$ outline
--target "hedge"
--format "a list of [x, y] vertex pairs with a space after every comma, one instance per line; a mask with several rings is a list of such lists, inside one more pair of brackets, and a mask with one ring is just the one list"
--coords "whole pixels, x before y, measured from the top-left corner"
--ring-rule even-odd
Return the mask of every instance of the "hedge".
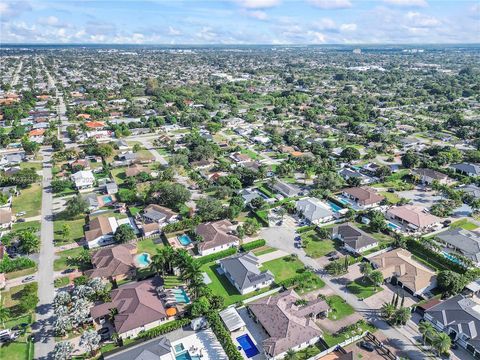
[[309, 280], [314, 276], [318, 278], [322, 283], [325, 283], [321, 279], [311, 272], [310, 271], [306, 271], [302, 273], [293, 277], [277, 283], [280, 286], [287, 288], [300, 284]]
[[254, 212], [255, 217], [257, 218], [262, 225], [268, 227], [269, 225], [268, 216], [268, 212], [264, 210], [259, 210]]
[[221, 259], [232, 255], [237, 253], [237, 248], [233, 247], [226, 250], [197, 258], [198, 264], [202, 265]]
[[150, 339], [167, 333], [180, 328], [189, 324], [191, 320], [188, 318], [182, 318], [184, 319], [174, 320], [165, 324], [163, 324], [139, 334], [136, 339]]
[[445, 257], [441, 254], [434, 251], [428, 248], [414, 239], [409, 239], [407, 242], [407, 248], [410, 252], [418, 257], [428, 263], [433, 262], [433, 267], [441, 267], [447, 270], [452, 270], [463, 275], [467, 270], [462, 266], [455, 263]]
[[169, 224], [168, 224], [162, 228], [163, 232], [166, 233], [174, 232], [187, 229], [190, 229], [196, 226], [201, 223], [201, 218], [197, 216], [196, 216], [192, 218], [188, 218]]
[[240, 248], [241, 251], [246, 252], [247, 252], [260, 247], [265, 246], [266, 242], [264, 239], [260, 239], [242, 245]]
[[300, 234], [301, 233], [307, 232], [313, 230], [317, 229], [316, 228], [316, 225], [305, 225], [307, 226], [300, 227], [296, 229], [296, 232]]
[[230, 334], [225, 328], [217, 312], [210, 312], [207, 316], [208, 322], [220, 343], [226, 354], [229, 360], [243, 360], [242, 356], [238, 350], [236, 345], [232, 341]]
[[36, 263], [32, 260], [28, 258], [24, 257], [18, 257], [13, 259], [9, 259], [7, 255], [1, 262], [0, 260], [0, 273], [8, 273], [25, 269], [35, 267]]

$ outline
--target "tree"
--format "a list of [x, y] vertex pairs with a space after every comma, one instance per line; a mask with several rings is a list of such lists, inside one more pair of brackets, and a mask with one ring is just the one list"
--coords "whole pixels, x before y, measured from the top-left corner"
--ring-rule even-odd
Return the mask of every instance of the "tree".
[[382, 306], [381, 311], [382, 317], [386, 319], [386, 320], [390, 320], [393, 316], [396, 310], [394, 305], [392, 304], [394, 303], [384, 303]]
[[406, 308], [404, 307], [396, 310], [393, 316], [393, 319], [394, 323], [398, 325], [399, 324], [405, 325], [407, 323], [411, 316], [411, 313], [410, 308]]
[[36, 142], [24, 139], [23, 141], [22, 139], [22, 146], [26, 154], [32, 155], [33, 154], [37, 153], [40, 147], [41, 146], [37, 143]]
[[54, 360], [68, 360], [72, 358], [73, 347], [71, 343], [67, 341], [63, 341], [65, 342], [59, 342], [55, 344], [55, 346], [53, 356]]
[[420, 162], [420, 159], [418, 155], [413, 152], [413, 151], [410, 150], [403, 154], [401, 158], [402, 165], [406, 168], [414, 168], [418, 166]]
[[168, 207], [177, 210], [179, 210], [182, 205], [190, 199], [191, 195], [190, 191], [182, 184], [165, 182], [153, 183], [150, 189], [150, 198], [151, 198], [160, 205]]
[[203, 296], [193, 301], [190, 307], [190, 313], [193, 317], [197, 317], [202, 316], [208, 313], [210, 310], [211, 305], [208, 299], [204, 296]]
[[136, 238], [135, 232], [134, 231], [130, 225], [126, 224], [121, 224], [116, 230], [114, 236], [115, 241], [119, 243], [126, 243]]
[[337, 260], [329, 263], [325, 266], [325, 271], [326, 269], [327, 273], [333, 276], [337, 276], [346, 273], [345, 267], [343, 263]]
[[21, 251], [27, 254], [35, 253], [39, 251], [40, 247], [40, 241], [39, 237], [34, 234], [33, 232], [29, 231], [22, 231], [19, 236], [20, 247]]
[[362, 262], [360, 265], [360, 271], [363, 275], [363, 279], [364, 281], [368, 278], [369, 278], [373, 271], [371, 264], [367, 262]]
[[383, 274], [380, 271], [376, 270], [370, 274], [369, 278], [373, 283], [376, 289], [384, 280]]
[[88, 210], [88, 203], [80, 196], [82, 195], [77, 195], [67, 201], [67, 205], [65, 210], [64, 211], [66, 215], [70, 218], [74, 218], [79, 215], [82, 214], [86, 213]]
[[288, 349], [283, 359], [286, 360], [295, 360], [297, 359], [297, 355], [295, 351], [291, 349]]
[[451, 346], [451, 339], [449, 335], [443, 332], [440, 332], [436, 334], [436, 335], [433, 339], [432, 343], [435, 350], [436, 350], [439, 355], [448, 353]]
[[444, 295], [448, 297], [453, 296], [460, 293], [468, 282], [468, 280], [465, 276], [450, 270], [442, 270], [438, 273], [437, 280], [437, 285]]
[[370, 220], [369, 226], [372, 231], [376, 232], [381, 231], [386, 229], [387, 227], [386, 221], [384, 215], [379, 211], [375, 210], [368, 212], [368, 216]]
[[251, 236], [257, 233], [260, 228], [260, 224], [258, 223], [257, 219], [253, 218], [247, 218], [243, 226], [243, 229], [246, 235]]
[[429, 341], [433, 339], [436, 333], [436, 331], [432, 324], [428, 321], [423, 321], [419, 323], [418, 327], [419, 331], [422, 335], [423, 342], [425, 345], [427, 338]]
[[85, 347], [90, 354], [94, 355], [99, 346], [99, 345], [101, 338], [99, 334], [94, 330], [87, 330], [81, 335], [79, 344], [81, 345], [79, 346]]
[[71, 329], [72, 329], [72, 323], [71, 319], [69, 315], [64, 315], [66, 316], [57, 316], [57, 317], [54, 323], [54, 329], [56, 334], [60, 336], [65, 336], [67, 332]]
[[65, 240], [70, 236], [71, 232], [71, 230], [70, 225], [66, 224], [63, 224], [61, 231], [62, 238]]
[[52, 192], [54, 193], [58, 193], [63, 191], [72, 187], [73, 183], [69, 180], [67, 180], [53, 179], [51, 183]]
[[198, 200], [196, 208], [198, 215], [205, 221], [217, 220], [223, 217], [225, 212], [221, 201], [217, 199], [209, 198], [203, 198]]
[[342, 150], [340, 157], [348, 161], [350, 161], [357, 160], [361, 158], [361, 154], [360, 154], [359, 150], [354, 147], [350, 146], [349, 146]]

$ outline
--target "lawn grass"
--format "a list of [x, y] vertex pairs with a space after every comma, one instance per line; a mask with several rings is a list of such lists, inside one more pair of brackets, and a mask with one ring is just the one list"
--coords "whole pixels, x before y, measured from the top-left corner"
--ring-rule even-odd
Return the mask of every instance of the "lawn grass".
[[32, 168], [36, 170], [36, 171], [41, 170], [42, 170], [43, 166], [43, 163], [41, 162], [34, 162], [30, 161], [28, 162], [23, 162], [19, 164], [20, 168], [23, 169], [28, 169]]
[[340, 320], [354, 313], [355, 311], [344, 299], [337, 295], [332, 295], [327, 298], [327, 302], [331, 309], [329, 312], [328, 317], [331, 320]]
[[154, 242], [159, 240], [154, 238], [150, 238], [148, 239], [141, 240], [137, 242], [137, 252], [139, 253], [143, 253], [145, 252], [151, 255], [155, 255], [157, 251], [157, 250], [165, 246], [162, 242], [158, 243]]
[[243, 154], [248, 156], [253, 160], [257, 160], [259, 157], [259, 155], [253, 151], [249, 149], [245, 148], [243, 148], [239, 151]]
[[322, 336], [324, 341], [325, 341], [329, 348], [339, 344], [350, 338], [360, 334], [367, 330], [372, 333], [377, 329], [373, 326], [367, 323], [366, 325], [360, 325], [357, 331], [353, 332], [347, 332], [339, 334], [331, 334], [326, 331], [324, 331]]
[[467, 219], [462, 219], [452, 223], [450, 226], [452, 228], [461, 228], [467, 230], [474, 230], [478, 228], [478, 226]]
[[56, 253], [57, 258], [54, 261], [54, 270], [59, 271], [64, 270], [68, 268], [71, 268], [83, 270], [85, 265], [79, 263], [75, 259], [83, 252], [83, 246], [75, 248]]
[[384, 191], [386, 192], [380, 192], [380, 194], [384, 196], [387, 200], [389, 203], [393, 204], [397, 204], [401, 199], [397, 194], [388, 192]]
[[330, 252], [335, 250], [335, 242], [330, 239], [322, 239], [318, 236], [314, 230], [313, 231], [309, 231], [301, 235], [302, 241], [306, 241], [306, 246], [304, 249], [307, 255], [313, 258], [318, 258], [324, 256]]
[[178, 276], [170, 276], [166, 275], [168, 276], [164, 276], [164, 287], [168, 289], [169, 288], [174, 288], [179, 286], [182, 285], [182, 281], [180, 280]]
[[70, 281], [69, 276], [62, 276], [64, 277], [56, 278], [54, 281], [54, 287], [57, 288], [61, 288], [66, 286], [69, 285]]
[[263, 246], [261, 247], [256, 249], [252, 251], [254, 254], [254, 255], [258, 256], [273, 252], [277, 250], [277, 249], [267, 246]]
[[21, 217], [25, 218], [40, 215], [42, 198], [42, 192], [41, 185], [37, 184], [34, 184], [29, 188], [21, 190], [20, 195], [13, 198], [12, 209], [13, 214], [23, 211], [27, 213]]
[[134, 217], [143, 210], [142, 208], [131, 206], [128, 207], [128, 208], [131, 216]]
[[295, 353], [296, 355], [295, 359], [309, 359], [313, 357], [323, 351], [327, 349], [321, 342], [317, 342], [316, 344], [308, 346], [307, 348], [303, 349], [302, 350]]
[[37, 232], [40, 231], [41, 222], [39, 221], [31, 221], [29, 222], [22, 222], [14, 223], [12, 227], [12, 231], [13, 229], [14, 231], [27, 229], [33, 232]]
[[225, 275], [218, 274], [216, 270], [219, 265], [214, 262], [211, 262], [206, 264], [201, 267], [202, 272], [205, 272], [210, 279], [211, 283], [207, 285], [211, 289], [214, 295], [218, 295], [224, 298], [225, 304], [223, 305], [228, 306], [240, 302], [246, 299], [258, 295], [271, 289], [268, 287], [249, 293], [250, 294], [241, 295], [238, 291], [230, 282]]
[[30, 275], [36, 272], [37, 270], [37, 266], [35, 265], [36, 266], [20, 270], [15, 271], [8, 273], [5, 274], [6, 279], [8, 280], [13, 279], [19, 277]]
[[149, 150], [145, 149], [141, 149], [135, 153], [137, 157], [140, 161], [145, 161], [154, 160], [154, 156], [153, 155]]
[[[54, 241], [56, 246], [76, 242], [78, 243], [82, 241], [84, 237], [85, 218], [82, 216], [81, 218], [72, 220], [54, 220]], [[68, 225], [70, 228], [70, 234], [65, 240], [62, 236], [62, 229], [64, 225]]]
[[110, 170], [112, 177], [113, 175], [114, 180], [117, 184], [118, 185], [122, 185], [126, 178], [125, 169], [126, 168], [121, 167], [119, 168], [112, 169]]
[[305, 268], [302, 262], [296, 258], [290, 256], [286, 256], [281, 258], [269, 261], [262, 264], [261, 270], [270, 270], [274, 276], [276, 282], [280, 282], [286, 280], [295, 276], [302, 272]]
[[[9, 343], [3, 344], [0, 348], [0, 359], [17, 360], [29, 360], [29, 348], [31, 345], [27, 342], [18, 341], [14, 341]], [[31, 356], [33, 357], [33, 353]]]
[[369, 297], [383, 290], [381, 286], [376, 287], [367, 279], [364, 280], [363, 277], [361, 277], [349, 283], [347, 286], [348, 291], [353, 294], [359, 298], [364, 299]]

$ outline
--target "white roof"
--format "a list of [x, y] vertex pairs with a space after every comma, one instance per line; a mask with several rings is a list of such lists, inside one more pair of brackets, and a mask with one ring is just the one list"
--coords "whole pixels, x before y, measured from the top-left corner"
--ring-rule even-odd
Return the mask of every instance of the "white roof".
[[219, 314], [227, 328], [230, 332], [232, 332], [241, 328], [245, 326], [244, 322], [234, 307], [230, 307], [220, 312]]

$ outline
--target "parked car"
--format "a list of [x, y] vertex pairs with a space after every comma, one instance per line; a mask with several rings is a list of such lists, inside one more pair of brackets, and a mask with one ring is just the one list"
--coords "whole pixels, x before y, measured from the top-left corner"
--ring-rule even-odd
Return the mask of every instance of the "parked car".
[[337, 252], [336, 251], [332, 251], [326, 254], [327, 257], [331, 257], [337, 255]]
[[75, 271], [75, 269], [69, 268], [70, 269], [66, 269], [62, 271], [62, 274], [66, 274], [71, 273]]
[[16, 216], [23, 216], [27, 213], [25, 211], [21, 211], [21, 212], [16, 213]]
[[22, 280], [22, 283], [26, 283], [34, 280], [35, 278], [35, 276], [28, 276]]
[[27, 220], [24, 218], [18, 218], [16, 222], [24, 222]]
[[110, 329], [106, 327], [99, 329], [98, 331], [98, 335], [99, 334], [102, 340], [108, 340], [110, 337]]
[[338, 255], [334, 255], [332, 256], [331, 256], [329, 260], [331, 261], [338, 260], [340, 257]]
[[296, 241], [301, 241], [302, 240], [300, 236], [297, 236], [293, 239]]
[[359, 344], [360, 347], [370, 352], [373, 352], [375, 349], [375, 345], [370, 342], [365, 341], [361, 341]]

